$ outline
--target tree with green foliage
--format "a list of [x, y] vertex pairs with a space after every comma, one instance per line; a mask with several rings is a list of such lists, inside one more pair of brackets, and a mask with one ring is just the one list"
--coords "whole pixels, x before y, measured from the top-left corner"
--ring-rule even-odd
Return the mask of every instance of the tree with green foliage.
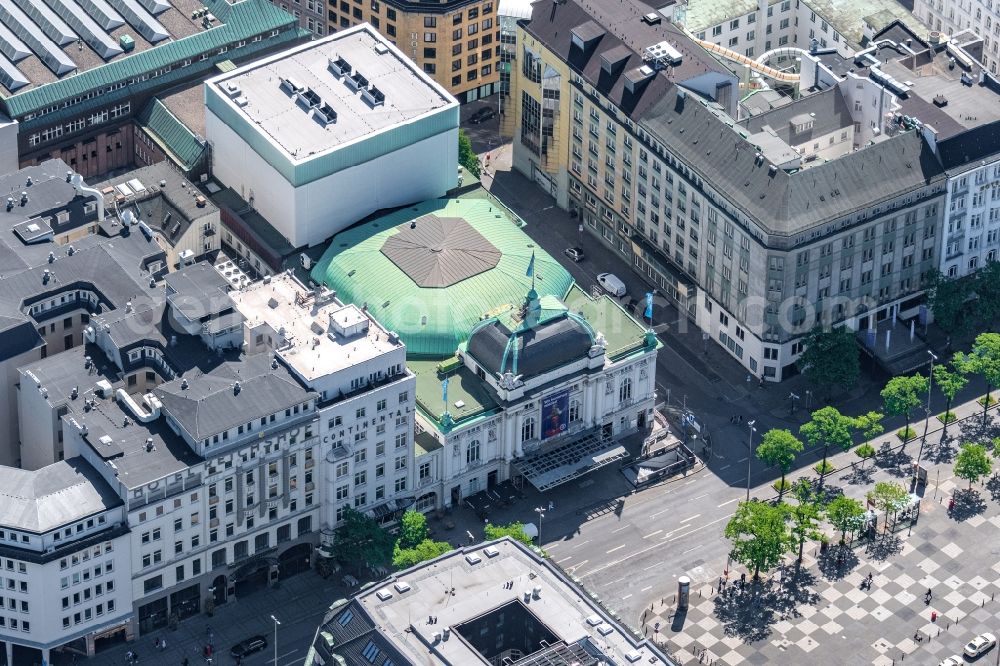
[[909, 501], [909, 493], [902, 485], [892, 482], [877, 482], [873, 490], [867, 493], [866, 497], [878, 510], [883, 512], [886, 529], [888, 526], [888, 517], [890, 513], [894, 514], [904, 508]]
[[788, 513], [791, 523], [790, 530], [793, 542], [798, 545], [798, 557], [797, 562], [801, 563], [803, 556], [804, 544], [807, 539], [817, 539], [822, 536], [818, 524], [823, 512], [820, 500], [821, 495], [815, 491], [811, 483], [805, 479], [801, 479], [792, 489], [798, 502], [788, 508]]
[[854, 533], [862, 528], [864, 520], [865, 508], [861, 501], [845, 495], [839, 495], [826, 506], [826, 519], [833, 527], [841, 532], [840, 544], [845, 543], [847, 532]]
[[838, 327], [827, 329], [817, 326], [805, 336], [803, 343], [805, 348], [798, 361], [799, 367], [808, 380], [828, 392], [837, 387], [844, 388], [852, 386], [856, 383], [860, 373], [859, 351], [853, 333], [846, 327]]
[[460, 129], [458, 143], [458, 158], [459, 164], [476, 177], [480, 177], [481, 169], [479, 159], [473, 149], [471, 141], [463, 129]]
[[966, 443], [961, 446], [955, 461], [953, 469], [955, 476], [969, 481], [969, 491], [973, 484], [981, 478], [989, 475], [992, 468], [992, 461], [985, 447], [981, 445], [972, 443]]
[[333, 550], [336, 559], [343, 563], [358, 564], [362, 563], [372, 566], [381, 566], [390, 562], [394, 545], [393, 536], [382, 528], [376, 521], [353, 509], [346, 509], [342, 525], [336, 528]]
[[993, 389], [1000, 386], [1000, 333], [981, 333], [976, 338], [970, 353], [966, 355], [958, 351], [954, 356], [953, 363], [958, 370], [965, 374], [977, 374], [985, 380], [987, 390], [984, 398], [980, 401], [983, 406], [983, 422], [985, 427], [988, 419], [988, 409], [993, 400], [990, 394]]
[[946, 408], [942, 420], [944, 424], [942, 439], [946, 436], [948, 424], [955, 418], [951, 411], [951, 407], [956, 396], [968, 384], [968, 378], [956, 369], [949, 368], [947, 364], [934, 365], [933, 380], [938, 389], [946, 399]]
[[392, 560], [393, 566], [400, 569], [410, 567], [422, 562], [433, 559], [452, 550], [452, 546], [448, 543], [425, 538], [419, 542], [412, 548], [402, 549], [399, 541], [394, 548]]
[[869, 442], [883, 434], [885, 430], [883, 422], [884, 416], [881, 412], [870, 411], [866, 413], [854, 418], [854, 427], [862, 436], [865, 441]]
[[405, 512], [400, 521], [400, 526], [399, 537], [397, 543], [397, 547], [404, 550], [413, 548], [428, 538], [429, 532], [425, 515], [418, 511], [411, 509]]
[[855, 448], [854, 452], [861, 460], [861, 468], [863, 471], [866, 460], [876, 455], [876, 449], [868, 443], [866, 442]]
[[752, 570], [754, 579], [759, 578], [760, 572], [769, 570], [777, 565], [792, 543], [786, 520], [788, 508], [784, 503], [776, 506], [763, 502], [740, 502], [735, 513], [726, 526], [724, 534], [732, 543], [731, 557]]
[[974, 274], [975, 278], [975, 291], [976, 297], [975, 312], [982, 328], [990, 327], [1000, 316], [1000, 262], [994, 260], [988, 262]]
[[811, 420], [800, 427], [800, 434], [811, 448], [823, 446], [823, 457], [820, 469], [820, 487], [822, 487], [827, 470], [827, 461], [829, 446], [833, 445], [845, 451], [853, 444], [852, 429], [854, 425], [854, 418], [842, 415], [835, 407], [827, 406], [815, 411], [811, 415]]
[[781, 502], [785, 489], [785, 477], [798, 454], [803, 451], [803, 443], [798, 439], [787, 429], [771, 429], [764, 434], [761, 442], [756, 450], [757, 457], [767, 464], [778, 467], [781, 473], [778, 502]]
[[887, 382], [881, 393], [886, 410], [889, 414], [905, 416], [905, 424], [902, 437], [904, 443], [914, 436], [910, 428], [910, 421], [912, 410], [922, 404], [923, 400], [921, 396], [928, 391], [928, 380], [917, 373], [913, 375], [894, 377]]
[[508, 536], [526, 545], [532, 545], [532, 538], [528, 536], [524, 530], [524, 524], [520, 522], [515, 522], [507, 525], [495, 525], [487, 523], [484, 528], [484, 533], [487, 540], [493, 540]]
[[949, 335], [958, 336], [970, 330], [972, 323], [972, 318], [969, 314], [970, 310], [970, 301], [975, 285], [973, 280], [968, 278], [951, 279], [939, 271], [934, 271], [929, 279], [926, 293], [929, 306], [936, 324]]

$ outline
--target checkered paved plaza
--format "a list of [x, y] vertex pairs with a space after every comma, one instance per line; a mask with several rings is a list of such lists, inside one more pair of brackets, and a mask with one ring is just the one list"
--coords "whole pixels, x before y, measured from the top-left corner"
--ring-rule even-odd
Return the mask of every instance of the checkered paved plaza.
[[[935, 496], [931, 486], [921, 504], [921, 515], [909, 534], [909, 521], [892, 535], [880, 535], [871, 549], [856, 543], [838, 567], [835, 547], [821, 555], [809, 544], [797, 579], [793, 559], [754, 590], [747, 575], [746, 589], [740, 592], [740, 569], [731, 570], [727, 594], [718, 594], [719, 577], [726, 565], [725, 561], [689, 574], [692, 579], [690, 608], [685, 617], [676, 616], [672, 595], [656, 603], [645, 615], [647, 633], [666, 645], [680, 663], [737, 664], [889, 665], [903, 663], [936, 665], [947, 656], [961, 653], [964, 643], [981, 631], [1000, 632], [1000, 505], [988, 489], [978, 487], [982, 502], [966, 516], [948, 516], [947, 500], [956, 489], [955, 480], [942, 481]], [[979, 660], [992, 665], [996, 656], [992, 652]], [[870, 591], [860, 584], [872, 573]], [[923, 595], [931, 588], [933, 597], [927, 605]], [[1000, 486], [995, 479], [989, 485], [995, 494]], [[937, 622], [931, 622], [931, 612], [937, 612]]]

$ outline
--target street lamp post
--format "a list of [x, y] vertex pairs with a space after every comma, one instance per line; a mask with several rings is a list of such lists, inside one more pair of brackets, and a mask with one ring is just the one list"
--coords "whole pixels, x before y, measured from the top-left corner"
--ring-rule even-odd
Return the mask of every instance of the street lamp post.
[[811, 391], [807, 389], [805, 392], [806, 394], [806, 409], [808, 412], [811, 408]]
[[537, 507], [533, 510], [538, 514], [539, 518], [538, 533], [538, 544], [540, 548], [542, 545], [542, 523], [545, 516], [543, 507]]
[[274, 636], [273, 640], [274, 656], [273, 666], [277, 666], [278, 654], [278, 650], [277, 633], [278, 627], [282, 623], [272, 614], [270, 617], [274, 624]]
[[795, 413], [797, 401], [801, 398], [793, 392], [790, 392], [789, 397], [791, 404], [791, 415]]
[[751, 420], [747, 422], [749, 433], [749, 452], [748, 459], [747, 482], [747, 491], [746, 500], [750, 501], [750, 489], [751, 467], [754, 452], [753, 449], [753, 434], [755, 431], [754, 424], [755, 426], [755, 420]]
[[931, 411], [931, 395], [933, 380], [933, 371], [935, 362], [939, 359], [931, 350], [927, 350], [931, 360], [928, 378], [928, 392], [925, 421], [925, 426], [918, 454], [913, 469], [913, 477], [911, 482], [915, 490], [916, 487], [917, 472], [928, 432], [929, 426], [929, 418]]

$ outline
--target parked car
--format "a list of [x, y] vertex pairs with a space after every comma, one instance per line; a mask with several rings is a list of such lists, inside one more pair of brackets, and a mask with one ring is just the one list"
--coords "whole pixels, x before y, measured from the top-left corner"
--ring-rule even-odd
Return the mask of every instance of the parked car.
[[243, 658], [251, 654], [258, 652], [267, 648], [268, 644], [267, 639], [261, 635], [256, 635], [243, 640], [236, 644], [231, 648], [230, 653], [233, 658]]
[[565, 255], [575, 262], [579, 262], [586, 258], [582, 249], [578, 247], [565, 248], [564, 253]]
[[964, 662], [962, 658], [956, 655], [945, 658], [938, 666], [962, 666]]
[[609, 273], [602, 273], [597, 276], [598, 282], [603, 289], [613, 296], [618, 297], [624, 296], [627, 290], [625, 285], [616, 275]]
[[967, 657], [972, 658], [978, 657], [996, 646], [997, 640], [996, 636], [990, 633], [984, 633], [971, 640], [964, 648], [964, 653]]
[[479, 124], [495, 117], [497, 112], [491, 107], [483, 107], [476, 111], [469, 117], [468, 122], [472, 124]]

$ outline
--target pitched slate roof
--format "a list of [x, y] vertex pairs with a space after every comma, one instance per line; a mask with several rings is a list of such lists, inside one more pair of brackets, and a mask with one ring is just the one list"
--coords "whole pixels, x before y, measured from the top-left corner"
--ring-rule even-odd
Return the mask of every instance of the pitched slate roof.
[[[272, 369], [268, 354], [258, 354], [245, 357], [237, 362], [227, 362], [201, 375], [187, 373], [186, 380], [180, 379], [159, 385], [153, 392], [161, 400], [165, 412], [172, 418], [194, 439], [200, 440], [268, 415], [279, 412], [314, 398], [317, 394], [302, 387], [282, 364]], [[238, 381], [239, 391], [234, 389]]]
[[12, 467], [0, 466], [0, 525], [35, 533], [43, 533], [121, 504], [121, 500], [104, 479], [82, 458], [76, 457], [54, 463], [40, 469], [31, 471]]
[[680, 94], [673, 87], [642, 116], [641, 121], [646, 129], [679, 156], [697, 173], [770, 234], [788, 236], [828, 222], [943, 178], [943, 171], [932, 150], [917, 132], [910, 131], [828, 162], [792, 174], [756, 158], [757, 148], [732, 129], [693, 95]]

